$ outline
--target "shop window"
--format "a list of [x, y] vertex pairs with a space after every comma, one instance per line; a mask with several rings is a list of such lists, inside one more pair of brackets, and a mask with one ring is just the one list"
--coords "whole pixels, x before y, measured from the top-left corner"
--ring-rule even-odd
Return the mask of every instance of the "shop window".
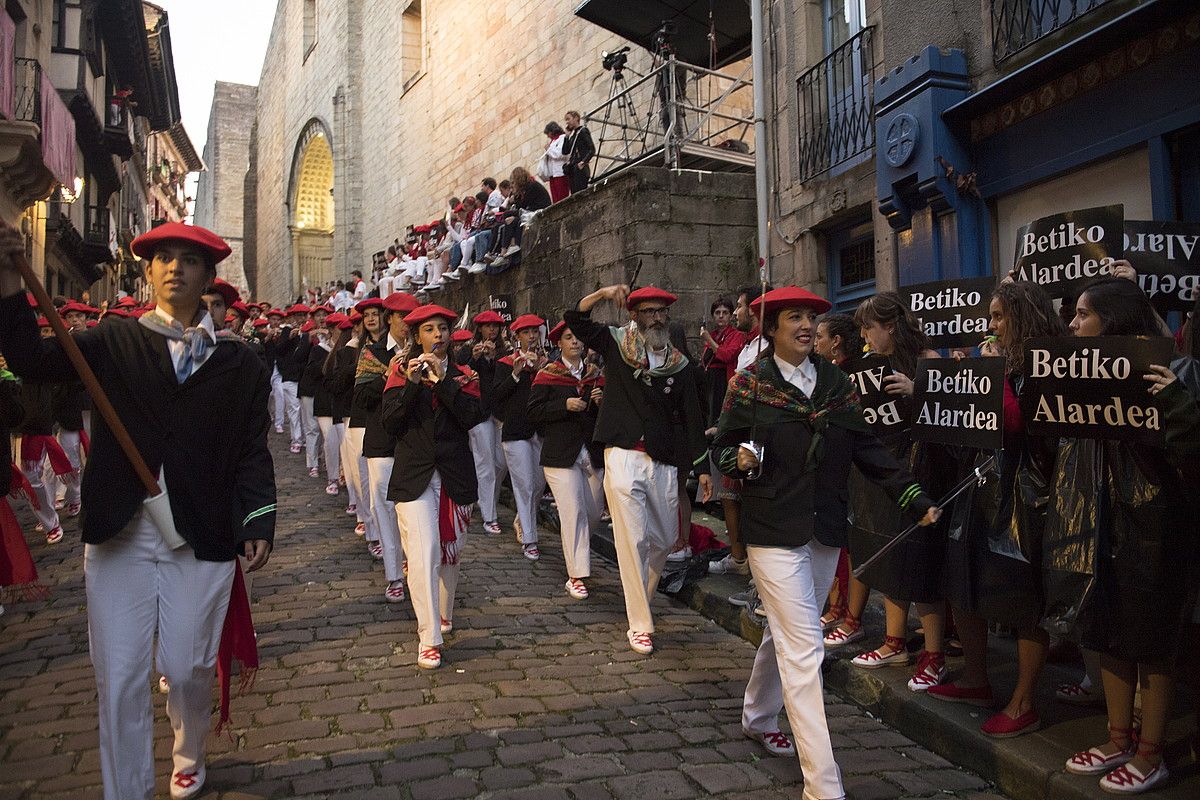
[[868, 219], [852, 225], [832, 230], [828, 236], [828, 279], [830, 299], [836, 311], [851, 311], [864, 299], [875, 293], [876, 277], [874, 230], [872, 222]]

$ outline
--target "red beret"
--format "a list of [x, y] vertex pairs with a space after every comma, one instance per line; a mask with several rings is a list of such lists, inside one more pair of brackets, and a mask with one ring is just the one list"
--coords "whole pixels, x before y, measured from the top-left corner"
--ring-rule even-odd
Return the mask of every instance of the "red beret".
[[207, 254], [212, 263], [216, 264], [230, 255], [232, 249], [220, 236], [202, 227], [176, 222], [169, 222], [158, 226], [134, 239], [130, 246], [133, 253], [139, 257], [147, 260], [152, 259], [157, 246], [166, 241], [180, 241], [194, 245]]
[[130, 296], [123, 297], [116, 304], [117, 307], [128, 308], [136, 307], [138, 304], [136, 300]]
[[68, 313], [79, 313], [86, 314], [91, 313], [95, 310], [75, 300], [71, 300], [58, 309], [60, 314], [65, 316]]
[[451, 342], [463, 342], [470, 341], [473, 337], [473, 333], [467, 329], [460, 329], [454, 331], [451, 335]]
[[306, 314], [310, 313], [310, 308], [300, 303], [296, 303], [286, 309], [286, 315], [292, 315]]
[[325, 312], [326, 314], [330, 314], [334, 313], [334, 309], [327, 304], [320, 304], [322, 305], [313, 306], [311, 310], [314, 313], [321, 311]]
[[339, 312], [333, 312], [326, 316], [325, 323], [328, 326], [337, 326], [349, 319], [346, 315]]
[[383, 308], [383, 301], [376, 297], [369, 297], [360, 301], [354, 306], [354, 310], [361, 313], [370, 308]]
[[310, 320], [306, 320], [302, 325], [300, 329], [302, 333], [307, 333], [311, 331], [315, 327], [315, 323]]
[[267, 310], [266, 315], [268, 317], [273, 316], [277, 316], [281, 318], [286, 316], [286, 312], [280, 308], [274, 308]]
[[261, 312], [263, 310], [263, 306], [260, 303], [252, 302], [247, 304], [246, 305], [247, 309], [252, 309], [257, 310]]
[[751, 302], [750, 307], [753, 313], [759, 314], [762, 310], [765, 301], [767, 309], [776, 309], [802, 307], [812, 308], [820, 315], [830, 310], [832, 305], [829, 301], [802, 288], [794, 286], [785, 286], [770, 291]]
[[236, 315], [231, 312], [226, 314], [225, 319], [225, 324], [233, 324], [236, 320]]
[[46, 317], [40, 315], [37, 319], [37, 326], [40, 328], [45, 327], [49, 327], [50, 324]]
[[627, 308], [631, 310], [635, 308], [639, 303], [650, 301], [657, 301], [669, 306], [677, 301], [678, 297], [664, 290], [652, 286], [648, 286], [637, 289], [628, 295], [627, 302]]
[[437, 304], [426, 304], [417, 308], [405, 316], [404, 322], [410, 326], [415, 326], [431, 318], [440, 316], [446, 319], [448, 324], [453, 324], [458, 317], [457, 313]]
[[488, 310], [478, 314], [473, 318], [472, 323], [477, 325], [484, 324], [505, 324], [502, 316], [493, 310]]
[[131, 315], [128, 312], [121, 308], [117, 307], [113, 307], [108, 309], [105, 313], [107, 315], [111, 315], [120, 317], [127, 318]]
[[234, 286], [221, 278], [215, 278], [212, 285], [208, 291], [220, 294], [224, 300], [227, 307], [233, 307], [234, 304], [240, 302], [240, 294]]
[[514, 333], [527, 328], [535, 328], [545, 324], [545, 320], [533, 314], [524, 314], [516, 318], [510, 325], [510, 330]]
[[89, 319], [86, 323], [86, 327], [90, 328], [94, 327], [99, 324], [98, 320], [93, 319]]
[[567, 328], [567, 325], [565, 321], [561, 321], [552, 329], [551, 329], [548, 335], [549, 341], [553, 344], [557, 344], [563, 333]]
[[259, 328], [266, 327], [268, 324], [267, 320], [263, 318], [258, 318], [252, 322], [252, 327]]
[[352, 326], [362, 321], [363, 315], [357, 310], [352, 310], [349, 316], [349, 321]]
[[382, 307], [389, 311], [407, 314], [419, 307], [419, 301], [412, 295], [405, 292], [393, 292], [382, 300]]
[[246, 304], [239, 300], [230, 305], [229, 307], [232, 311], [236, 312], [242, 316], [248, 318], [249, 316], [249, 308]]

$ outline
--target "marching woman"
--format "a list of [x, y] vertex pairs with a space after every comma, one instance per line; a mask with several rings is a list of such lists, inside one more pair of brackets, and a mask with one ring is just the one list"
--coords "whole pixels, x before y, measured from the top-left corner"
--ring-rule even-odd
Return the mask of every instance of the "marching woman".
[[538, 504], [545, 487], [545, 478], [540, 465], [542, 441], [528, 413], [530, 391], [534, 376], [547, 361], [541, 352], [539, 337], [544, 320], [534, 314], [524, 314], [515, 319], [510, 328], [516, 339], [516, 351], [498, 360], [493, 393], [496, 414], [501, 420], [501, 442], [510, 477], [517, 512], [514, 524], [518, 541], [526, 558], [534, 562], [539, 559], [537, 521]]
[[470, 430], [471, 450], [475, 461], [479, 496], [478, 502], [486, 533], [501, 534], [497, 510], [501, 485], [508, 471], [501, 442], [501, 423], [494, 415], [493, 397], [497, 360], [508, 355], [510, 348], [503, 334], [504, 319], [496, 311], [488, 310], [476, 315], [471, 322], [476, 326], [468, 364], [479, 376], [483, 420]]
[[340, 461], [340, 451], [344, 430], [342, 418], [335, 413], [334, 397], [327, 386], [326, 375], [334, 372], [334, 352], [345, 344], [350, 337], [348, 318], [343, 314], [335, 312], [327, 315], [323, 326], [316, 329], [316, 340], [304, 373], [313, 388], [313, 414], [321, 434], [327, 481], [326, 494], [338, 495], [341, 468]]
[[[1073, 756], [1066, 763], [1067, 772], [1101, 776], [1100, 787], [1112, 793], [1139, 794], [1169, 779], [1162, 751], [1171, 692], [1172, 670], [1185, 612], [1191, 614], [1188, 579], [1196, 545], [1194, 524], [1188, 524], [1189, 508], [1179, 470], [1200, 456], [1194, 399], [1167, 366], [1158, 365], [1145, 376], [1163, 418], [1165, 447], [1098, 439], [1064, 439], [1059, 442], [1043, 551], [1043, 583], [1046, 593], [1046, 625], [1052, 634], [1065, 635], [1098, 654], [1108, 717], [1108, 741]], [[1161, 330], [1149, 300], [1134, 281], [1111, 277], [1090, 284], [1077, 299], [1071, 330], [1075, 336], [1161, 336]], [[1134, 694], [1141, 676], [1141, 734], [1134, 731]]]
[[[924, 650], [919, 654], [917, 667], [907, 686], [917, 693], [942, 682], [946, 671], [943, 647], [944, 609], [941, 575], [944, 547], [940, 526], [927, 528], [906, 539], [859, 580], [851, 579], [848, 610], [842, 624], [825, 635], [826, 646], [840, 646], [861, 637], [861, 617], [871, 587], [885, 595], [886, 639], [881, 646], [853, 658], [854, 666], [870, 669], [910, 663], [905, 641], [909, 603], [915, 603], [924, 629]], [[915, 317], [895, 292], [882, 292], [861, 303], [854, 316], [872, 353], [889, 356], [892, 374], [884, 379], [884, 391], [896, 398], [906, 420], [911, 420], [911, 400], [917, 359], [937, 357]], [[851, 533], [849, 541], [851, 563], [862, 563], [907, 524], [885, 501], [880, 492], [859, 473], [851, 473]], [[957, 466], [946, 448], [911, 442], [907, 423], [902, 430], [883, 439], [895, 458], [905, 464], [935, 497], [952, 484]]]
[[1038, 730], [1041, 721], [1034, 706], [1035, 688], [1045, 662], [1049, 636], [1040, 625], [1043, 609], [1041, 565], [1042, 535], [1050, 500], [1048, 480], [1052, 476], [1057, 439], [1027, 435], [1019, 402], [1025, 374], [1024, 352], [1029, 339], [1067, 335], [1067, 330], [1045, 291], [1029, 282], [1001, 282], [990, 300], [990, 328], [996, 340], [984, 343], [983, 355], [1000, 355], [1007, 361], [1004, 388], [1004, 447], [996, 453], [999, 477], [958, 500], [949, 519], [944, 584], [965, 656], [965, 671], [956, 681], [929, 688], [929, 695], [943, 700], [992, 708], [994, 699], [987, 671], [987, 648], [989, 623], [1017, 631], [1018, 682], [1006, 706], [983, 724], [981, 731], [996, 738], [1007, 738]]
[[343, 425], [339, 448], [339, 457], [349, 501], [345, 513], [359, 518], [354, 532], [361, 537], [366, 533], [364, 517], [367, 511], [367, 499], [360, 495], [357, 456], [351, 457], [350, 435], [346, 427], [350, 416], [353, 393], [353, 382], [359, 354], [359, 336], [361, 332], [361, 317], [350, 316], [339, 325], [339, 329], [349, 332], [346, 338], [339, 337], [340, 344], [335, 348], [325, 366], [325, 384], [332, 397], [331, 402], [335, 423]]
[[357, 336], [356, 356], [351, 373], [351, 398], [343, 448], [343, 466], [347, 468], [347, 482], [353, 473], [357, 498], [356, 505], [357, 526], [356, 533], [361, 531], [373, 558], [383, 559], [383, 548], [378, 527], [372, 511], [367, 459], [363, 449], [367, 416], [363, 407], [353, 401], [358, 379], [360, 375], [359, 366], [371, 346], [387, 335], [384, 324], [382, 309], [382, 301], [378, 298], [368, 298], [357, 303], [354, 307], [354, 313], [359, 316], [360, 322], [355, 328]]
[[528, 417], [542, 438], [540, 462], [558, 508], [560, 533], [568, 577], [565, 587], [571, 597], [581, 600], [588, 598], [588, 589], [583, 581], [590, 576], [590, 531], [599, 523], [601, 508], [597, 500], [596, 486], [603, 483], [602, 456], [595, 460], [589, 447], [602, 395], [603, 377], [597, 369], [584, 361], [585, 345], [561, 322], [550, 332], [549, 341], [561, 349], [560, 359], [548, 362], [534, 377], [528, 405]]
[[456, 365], [448, 358], [450, 327], [458, 315], [436, 304], [419, 307], [404, 318], [412, 336], [408, 349], [393, 359], [382, 402], [382, 421], [386, 430], [398, 440], [387, 498], [396, 503], [404, 552], [409, 562], [409, 592], [416, 613], [419, 642], [418, 667], [431, 670], [442, 665], [443, 634], [452, 631], [454, 599], [459, 575], [459, 561], [473, 503], [477, 500], [477, 482], [469, 445], [469, 430], [481, 420], [478, 378], [469, 368]]
[[[762, 331], [771, 344], [752, 367], [737, 372], [730, 383], [713, 447], [713, 455], [722, 472], [741, 480], [740, 532], [768, 621], [746, 691], [742, 725], [747, 736], [766, 743], [776, 753], [791, 753], [791, 743], [779, 729], [778, 714], [786, 706], [804, 778], [804, 798], [834, 800], [845, 797], [840, 771], [835, 761], [825, 715], [821, 671], [824, 649], [819, 618], [847, 532], [846, 496], [851, 465], [886, 493], [889, 503], [916, 523], [931, 525], [941, 513], [864, 421], [852, 382], [839, 368], [812, 353], [817, 315], [830, 308], [829, 302], [797, 286], [772, 290], [754, 302], [762, 308]], [[743, 444], [752, 442], [760, 446], [757, 454]]]

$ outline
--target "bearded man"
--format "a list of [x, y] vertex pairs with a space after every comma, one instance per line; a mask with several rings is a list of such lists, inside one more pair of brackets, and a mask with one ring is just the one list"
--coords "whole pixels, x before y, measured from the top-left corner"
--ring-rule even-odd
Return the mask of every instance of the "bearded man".
[[[680, 538], [678, 519], [678, 463], [691, 463], [699, 479], [704, 503], [711, 497], [703, 412], [687, 357], [671, 345], [668, 336], [669, 307], [678, 297], [654, 286], [631, 291], [627, 285], [613, 285], [591, 293], [563, 315], [570, 331], [605, 358], [605, 392], [593, 439], [605, 445], [605, 492], [610, 510], [629, 626], [627, 638], [634, 653], [652, 654], [654, 625], [650, 605], [667, 557]], [[628, 308], [632, 321], [621, 327], [609, 327], [590, 318], [593, 308], [604, 300]]]

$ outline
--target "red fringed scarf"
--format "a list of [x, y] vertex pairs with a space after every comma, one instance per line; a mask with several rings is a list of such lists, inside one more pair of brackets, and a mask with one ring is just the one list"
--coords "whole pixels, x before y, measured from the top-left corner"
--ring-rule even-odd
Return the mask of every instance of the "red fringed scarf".
[[[0, 496], [0, 603], [41, 600], [49, 596], [49, 589], [38, 582], [38, 574], [20, 526], [6, 498]], [[24, 491], [32, 501], [33, 493], [20, 471], [13, 467], [13, 484], [17, 491]], [[18, 485], [18, 480], [22, 483], [23, 487]], [[32, 504], [37, 507], [35, 499]]]
[[603, 374], [586, 368], [582, 378], [576, 378], [569, 368], [560, 359], [548, 362], [534, 377], [533, 385], [542, 385], [565, 386], [582, 390], [586, 388], [604, 387], [604, 382]]
[[76, 471], [65, 452], [55, 437], [46, 435], [23, 435], [21, 440], [20, 457], [23, 462], [40, 462], [44, 454], [48, 456], [54, 473], [60, 477]]
[[[450, 373], [446, 379], [454, 380], [460, 387], [463, 392], [477, 399], [481, 397], [478, 374], [466, 366], [450, 364]], [[385, 392], [394, 388], [402, 388], [408, 384], [407, 376], [399, 364], [391, 372], [385, 385]], [[430, 388], [435, 384], [427, 377], [420, 380], [423, 385]], [[433, 408], [437, 409], [438, 401], [436, 395], [433, 399]], [[458, 374], [453, 374], [456, 369]]]
[[220, 689], [220, 717], [214, 732], [220, 734], [230, 720], [232, 662], [236, 658], [241, 665], [238, 695], [242, 694], [252, 688], [259, 664], [256, 640], [249, 602], [240, 562], [235, 558], [235, 572], [230, 599], [220, 641], [217, 663], [217, 673]]
[[458, 563], [460, 552], [459, 539], [469, 526], [472, 506], [468, 505], [459, 505], [454, 502], [444, 487], [440, 490], [438, 524], [442, 555], [441, 564], [453, 565]]

